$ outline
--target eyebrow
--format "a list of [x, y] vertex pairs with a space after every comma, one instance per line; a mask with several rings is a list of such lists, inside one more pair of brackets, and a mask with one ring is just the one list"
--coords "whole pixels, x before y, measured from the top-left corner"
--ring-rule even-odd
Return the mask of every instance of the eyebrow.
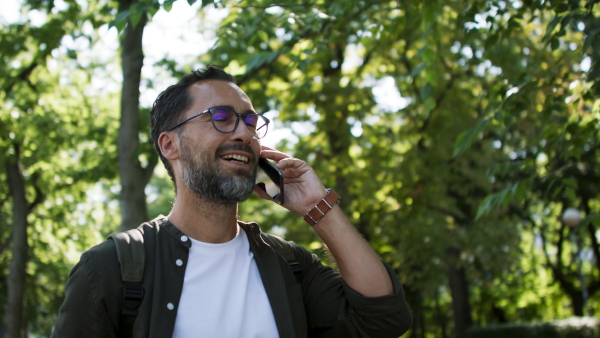
[[[237, 113], [237, 112], [233, 106], [229, 105], [218, 105], [210, 108], [226, 108], [231, 110]], [[241, 114], [258, 114], [258, 113], [252, 110], [249, 109], [245, 111]]]

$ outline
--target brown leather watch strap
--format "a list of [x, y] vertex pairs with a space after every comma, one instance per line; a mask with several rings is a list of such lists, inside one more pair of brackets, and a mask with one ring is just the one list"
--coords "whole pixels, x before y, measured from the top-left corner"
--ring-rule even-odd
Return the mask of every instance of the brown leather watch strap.
[[310, 225], [312, 226], [316, 225], [335, 204], [339, 203], [340, 197], [335, 191], [331, 189], [327, 189], [327, 195], [313, 208], [304, 216], [304, 220]]

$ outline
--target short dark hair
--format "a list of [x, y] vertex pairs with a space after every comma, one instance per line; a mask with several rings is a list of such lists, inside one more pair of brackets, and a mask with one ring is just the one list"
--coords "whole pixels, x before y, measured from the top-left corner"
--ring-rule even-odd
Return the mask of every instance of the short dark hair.
[[170, 86], [159, 95], [154, 102], [149, 116], [150, 124], [150, 133], [154, 146], [172, 181], [175, 182], [174, 174], [168, 161], [162, 154], [158, 143], [158, 139], [161, 133], [167, 130], [179, 122], [183, 113], [192, 105], [193, 101], [188, 92], [188, 88], [195, 83], [206, 80], [221, 80], [233, 83], [235, 84], [235, 78], [226, 72], [221, 67], [214, 65], [209, 65], [204, 69], [199, 69], [185, 75], [175, 84]]

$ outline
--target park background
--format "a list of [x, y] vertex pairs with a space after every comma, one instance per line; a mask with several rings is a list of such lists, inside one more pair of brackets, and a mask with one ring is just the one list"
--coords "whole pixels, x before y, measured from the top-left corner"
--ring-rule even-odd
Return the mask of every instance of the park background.
[[[401, 280], [414, 316], [413, 328], [404, 337], [463, 337], [477, 335], [477, 328], [544, 327], [574, 317], [587, 324], [600, 310], [600, 244], [598, 235], [600, 200], [600, 94], [600, 6], [597, 0], [471, 0], [380, 0], [244, 1], [176, 0], [3, 0], [0, 6], [0, 235], [0, 312], [6, 337], [42, 337], [50, 335], [62, 299], [67, 275], [84, 250], [104, 240], [109, 233], [131, 228], [157, 215], [169, 213], [174, 191], [149, 139], [147, 114], [156, 95], [187, 71], [216, 63], [233, 73], [258, 110], [273, 120], [266, 143], [309, 162], [325, 182], [342, 196], [341, 207], [382, 258], [390, 263]], [[290, 214], [276, 205], [254, 197], [240, 206], [240, 219], [256, 221], [264, 228], [326, 256], [326, 249], [299, 216]]]

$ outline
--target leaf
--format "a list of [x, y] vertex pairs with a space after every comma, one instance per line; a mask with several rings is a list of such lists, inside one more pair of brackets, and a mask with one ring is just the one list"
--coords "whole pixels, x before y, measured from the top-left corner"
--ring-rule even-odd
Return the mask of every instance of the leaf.
[[468, 149], [471, 145], [477, 134], [484, 130], [490, 122], [490, 118], [486, 118], [481, 121], [474, 127], [466, 131], [461, 133], [457, 138], [455, 142], [455, 146], [453, 154], [453, 157], [456, 157], [461, 154]]
[[257, 32], [257, 34], [261, 41], [266, 42], [268, 42], [269, 38], [268, 33], [262, 30], [261, 30]]
[[494, 195], [488, 195], [483, 201], [480, 205], [477, 211], [475, 219], [477, 220], [478, 219], [485, 214], [487, 214], [492, 208], [492, 203], [494, 199]]
[[131, 13], [129, 17], [131, 23], [133, 27], [136, 27], [143, 15], [146, 15], [148, 7], [147, 3], [140, 2], [135, 4], [130, 8], [130, 13]]
[[132, 13], [130, 17], [130, 20], [133, 27], [136, 27], [140, 20], [141, 20], [142, 14], [143, 13]]
[[584, 55], [585, 55], [590, 48], [592, 44], [592, 42], [596, 36], [595, 34], [587, 34], [584, 40], [583, 41], [583, 46], [581, 49], [581, 54]]
[[260, 68], [263, 64], [270, 63], [279, 55], [279, 51], [272, 51], [274, 52], [270, 52], [260, 53], [256, 54], [251, 57], [247, 65], [246, 73], [248, 73], [253, 70], [257, 68]]
[[436, 106], [436, 102], [433, 98], [429, 98], [425, 101], [424, 106], [423, 118], [428, 118], [430, 113]]
[[567, 186], [571, 188], [576, 189], [578, 188], [578, 185], [576, 181], [572, 178], [566, 178], [562, 180], [562, 183]]
[[528, 190], [528, 189], [526, 186], [522, 185], [518, 185], [518, 186], [515, 192], [514, 191], [514, 196], [517, 200], [517, 202], [522, 203]]
[[427, 66], [427, 62], [423, 62], [420, 64], [411, 71], [410, 75], [411, 77], [415, 77]]
[[498, 121], [498, 122], [502, 121], [502, 115], [503, 117], [502, 110], [498, 110], [493, 116], [494, 120]]
[[424, 46], [419, 49], [416, 55], [416, 58], [419, 59], [423, 58], [423, 54], [429, 49], [430, 49], [430, 46], [427, 42]]
[[542, 40], [543, 41], [547, 41], [558, 24], [558, 23], [562, 21], [562, 16], [558, 15], [548, 24], [548, 25], [546, 29], [546, 33]]
[[122, 12], [118, 14], [118, 15], [114, 20], [109, 23], [109, 27], [116, 27], [118, 31], [121, 31], [125, 26], [127, 22], [127, 20], [129, 16], [129, 10], [126, 10]]
[[163, 8], [166, 10], [164, 11], [170, 12], [172, 8], [174, 3], [177, 0], [168, 0], [163, 3]]
[[565, 189], [565, 193], [568, 199], [568, 200], [573, 201], [577, 201], [577, 195], [575, 191], [576, 190], [569, 187], [566, 187]]
[[280, 54], [280, 52], [276, 51], [272, 51], [274, 52], [267, 53], [267, 62], [273, 62]]
[[508, 206], [512, 202], [514, 198], [521, 200], [524, 196], [526, 191], [526, 187], [522, 186], [518, 183], [515, 183], [504, 189], [496, 193], [488, 195], [483, 201], [480, 205], [477, 211], [476, 215], [476, 219], [478, 219], [482, 216], [488, 213], [495, 208], [504, 207]]
[[500, 192], [499, 199], [499, 205], [505, 207], [509, 205], [512, 200], [515, 186], [511, 187]]
[[593, 224], [598, 221], [600, 221], [600, 214], [598, 213], [591, 213], [588, 215], [582, 220], [577, 225], [574, 229], [574, 232], [578, 232], [580, 231], [591, 223]]
[[147, 12], [149, 13], [150, 17], [150, 18], [154, 17], [160, 8], [160, 5], [158, 4], [152, 4], [152, 5], [148, 7]]
[[421, 89], [420, 93], [422, 101], [425, 102], [431, 95], [432, 94], [434, 89], [433, 85], [429, 82], [427, 82]]

